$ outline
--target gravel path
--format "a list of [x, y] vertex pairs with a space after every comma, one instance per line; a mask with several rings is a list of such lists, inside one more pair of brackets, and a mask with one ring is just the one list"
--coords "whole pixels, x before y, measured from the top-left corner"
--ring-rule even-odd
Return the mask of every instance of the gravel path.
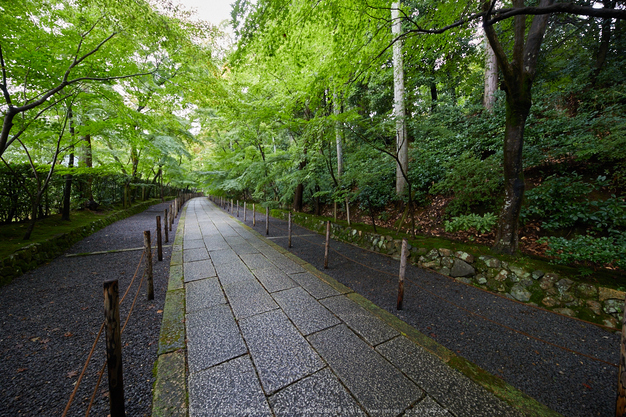
[[[614, 416], [617, 384], [617, 366], [619, 355], [619, 334], [609, 332], [599, 327], [507, 299], [456, 281], [448, 277], [408, 265], [405, 285], [404, 310], [396, 311], [398, 260], [332, 240], [328, 269], [323, 271], [323, 235], [311, 235], [311, 231], [295, 226], [291, 252], [354, 290], [448, 348], [497, 376], [556, 411], [566, 416]], [[280, 246], [287, 248], [287, 222], [272, 218], [270, 222], [270, 238]], [[265, 216], [257, 214], [257, 232], [265, 234]], [[554, 344], [598, 359], [594, 359], [559, 348]], [[248, 211], [246, 223], [251, 226], [252, 211]], [[244, 220], [242, 212], [238, 220]], [[308, 236], [297, 237], [300, 233]]]
[[[121, 297], [128, 286], [142, 255], [141, 250], [123, 252], [67, 258], [62, 256], [16, 279], [7, 286], [0, 288], [0, 416], [61, 416], [70, 397], [103, 320], [103, 281], [118, 278]], [[155, 300], [146, 301], [146, 286], [144, 281], [133, 312], [122, 337], [123, 373], [127, 416], [150, 416], [151, 409], [153, 377], [152, 369], [157, 356], [158, 339], [169, 271], [171, 247], [163, 247], [163, 262], [158, 262], [154, 253], [154, 276]], [[165, 203], [153, 206], [141, 213], [110, 225], [74, 245], [67, 253], [79, 253], [143, 247], [143, 230], [150, 230], [154, 238], [156, 225], [155, 219], [169, 204]], [[102, 336], [68, 414], [72, 416], [84, 416], [97, 379], [97, 375], [105, 360], [105, 342]], [[96, 395], [91, 416], [108, 416], [108, 385], [106, 371]], [[123, 323], [135, 295], [143, 266], [125, 301], [120, 305], [120, 316]], [[170, 233], [170, 245], [175, 234], [176, 220]]]

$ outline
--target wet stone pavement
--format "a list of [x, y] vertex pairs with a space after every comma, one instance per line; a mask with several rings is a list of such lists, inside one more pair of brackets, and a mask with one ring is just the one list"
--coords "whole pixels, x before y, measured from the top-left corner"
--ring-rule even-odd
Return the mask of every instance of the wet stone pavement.
[[519, 412], [415, 343], [347, 297], [345, 291], [337, 290], [306, 270], [302, 265], [279, 252], [262, 237], [222, 211], [206, 198], [196, 198], [189, 201], [184, 222], [183, 255], [183, 272], [186, 302], [185, 307], [189, 403], [189, 416], [223, 415], [276, 416], [312, 415], [365, 416], [517, 416]]

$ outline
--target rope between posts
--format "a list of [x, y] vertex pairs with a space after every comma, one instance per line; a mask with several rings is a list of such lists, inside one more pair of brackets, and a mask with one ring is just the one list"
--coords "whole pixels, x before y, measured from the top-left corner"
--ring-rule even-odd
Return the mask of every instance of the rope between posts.
[[[105, 360], [101, 369], [99, 372], [99, 376], [94, 388], [91, 399], [86, 411], [85, 417], [88, 417], [97, 393], [97, 391], [101, 382], [102, 378], [107, 362], [107, 360]], [[122, 334], [130, 318], [135, 305], [141, 288], [146, 274], [144, 269], [138, 288], [123, 326], [120, 331], [120, 334]]]
[[[64, 410], [62, 417], [66, 417], [66, 416], [78, 390], [94, 352], [95, 352], [96, 347], [106, 323], [107, 322], [103, 321], [81, 372]], [[137, 276], [145, 255], [145, 249], [142, 254], [134, 274], [124, 294], [118, 304], [121, 305], [131, 288]], [[134, 307], [137, 296], [142, 285], [145, 274], [145, 269], [144, 271], [138, 289], [121, 332], [123, 331], [129, 319]], [[87, 410], [86, 416], [88, 416], [98, 387], [99, 385], [107, 362], [105, 362], [100, 373], [93, 395]]]
[[[618, 364], [612, 363], [604, 360], [551, 342], [517, 329], [511, 327], [468, 309], [435, 293], [420, 285], [415, 280], [408, 277], [407, 280], [417, 287], [427, 292], [433, 296], [472, 315], [511, 331], [540, 342], [580, 356], [618, 368]], [[391, 276], [396, 277], [396, 274], [381, 270], [362, 263], [343, 254], [335, 249], [331, 248], [332, 251], [342, 257], [350, 261], [374, 271]], [[299, 236], [296, 236], [314, 245], [324, 246], [320, 244]], [[284, 231], [285, 229], [279, 226], [274, 225], [275, 228]], [[583, 320], [583, 322], [594, 325], [597, 325]], [[549, 310], [540, 309], [544, 312]]]

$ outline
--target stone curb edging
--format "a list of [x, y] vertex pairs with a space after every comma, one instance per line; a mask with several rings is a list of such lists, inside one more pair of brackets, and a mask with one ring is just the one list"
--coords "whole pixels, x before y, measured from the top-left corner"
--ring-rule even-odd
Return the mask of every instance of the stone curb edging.
[[187, 367], [185, 317], [185, 291], [184, 286], [182, 248], [187, 205], [181, 210], [171, 255], [169, 278], [160, 332], [157, 359], [153, 372], [155, 377], [155, 381], [153, 390], [152, 417], [188, 417]]
[[45, 241], [30, 244], [21, 248], [12, 254], [0, 260], [0, 286], [8, 285], [14, 279], [50, 260], [60, 255], [78, 241], [113, 223], [141, 212], [145, 210], [149, 207], [157, 203], [157, 199], [153, 199], [148, 201], [140, 203], [127, 209], [113, 213], [86, 225], [65, 233], [59, 234]]

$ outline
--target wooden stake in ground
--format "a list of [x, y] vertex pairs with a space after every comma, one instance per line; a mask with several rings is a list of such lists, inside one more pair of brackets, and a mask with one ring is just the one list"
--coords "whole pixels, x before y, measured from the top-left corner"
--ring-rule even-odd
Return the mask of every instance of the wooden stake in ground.
[[147, 288], [147, 300], [153, 300], [154, 298], [153, 270], [152, 267], [152, 259], [151, 244], [150, 231], [144, 231], [144, 244], [146, 260], [146, 264]]
[[253, 227], [257, 226], [256, 225], [256, 216], [255, 207], [255, 203], [253, 203]]
[[120, 417], [125, 416], [123, 378], [122, 361], [122, 349], [120, 331], [119, 306], [119, 289], [118, 280], [114, 280], [104, 282], [104, 304], [106, 327], [106, 350], [108, 371], [110, 414], [111, 417]]
[[408, 243], [407, 239], [403, 239], [402, 242], [400, 263], [399, 278], [399, 282], [397, 304], [397, 310], [403, 310], [404, 282], [408, 252]]
[[292, 216], [290, 211], [288, 214], [288, 247], [291, 248], [292, 246]]
[[246, 202], [244, 201], [243, 211], [244, 213], [243, 212], [244, 216], [244, 222], [246, 222], [247, 213], [246, 210]]
[[328, 269], [328, 258], [329, 254], [330, 234], [330, 221], [327, 221], [326, 228], [325, 252], [324, 255], [324, 269]]
[[269, 207], [266, 207], [266, 235], [269, 235]]
[[239, 217], [239, 202], [237, 199], [236, 212], [236, 216]]
[[618, 382], [616, 408], [616, 417], [626, 417], [626, 332], [626, 305], [625, 303], [624, 314], [622, 321], [622, 329], [620, 347], [620, 354], [618, 376]]
[[345, 204], [346, 205], [347, 221], [349, 226], [351, 225], [350, 212], [350, 208], [348, 199], [346, 197]]
[[169, 225], [169, 231], [172, 231], [173, 215], [173, 209], [172, 204], [170, 204], [169, 209], [169, 217], [168, 221]]
[[156, 216], [156, 224], [157, 230], [156, 228], [157, 242], [157, 257], [158, 261], [162, 261], [163, 259], [162, 246], [162, 239], [161, 222], [161, 218], [160, 216]]

